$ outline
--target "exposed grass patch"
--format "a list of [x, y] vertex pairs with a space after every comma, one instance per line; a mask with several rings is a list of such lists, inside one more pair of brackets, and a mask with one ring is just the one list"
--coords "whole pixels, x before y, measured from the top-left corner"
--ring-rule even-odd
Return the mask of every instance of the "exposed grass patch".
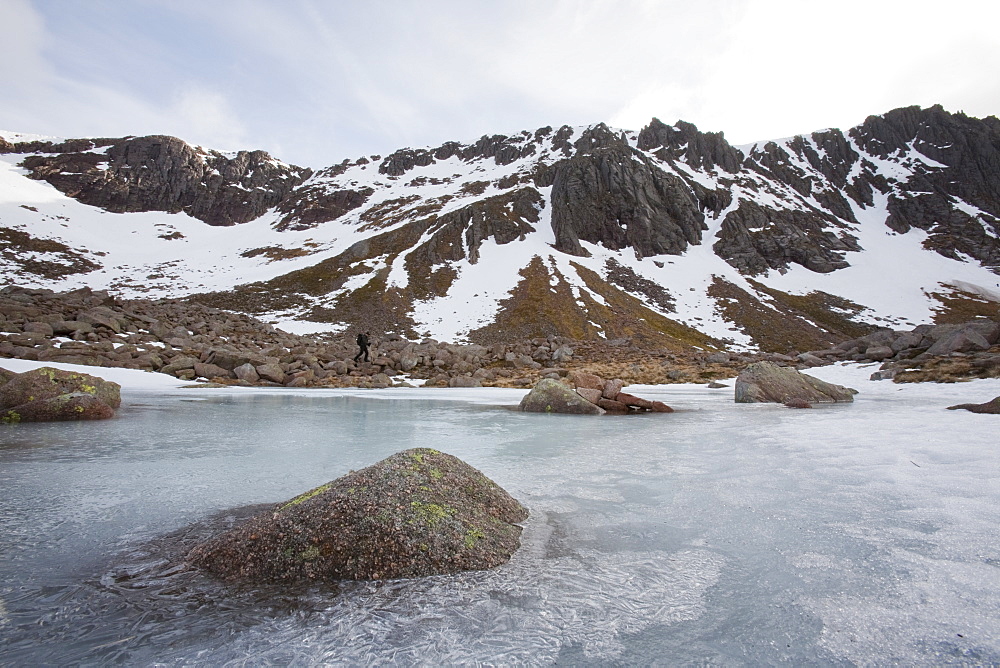
[[277, 261], [306, 256], [315, 251], [312, 250], [320, 245], [318, 244], [306, 242], [302, 247], [296, 248], [285, 248], [277, 246], [271, 246], [258, 248], [244, 251], [240, 255], [245, 258], [253, 258], [263, 255], [270, 261]]
[[[22, 231], [0, 226], [0, 256], [19, 267], [25, 272], [46, 278], [55, 279], [70, 275], [91, 272], [101, 267], [82, 254], [66, 245], [56, 241], [36, 238]], [[50, 254], [54, 256], [52, 260], [29, 257], [31, 253]]]
[[501, 301], [499, 310], [494, 323], [470, 333], [470, 340], [486, 344], [494, 340], [507, 340], [555, 335], [579, 339], [598, 338], [598, 330], [588, 322], [588, 318], [576, 303], [569, 285], [561, 275], [556, 272], [551, 273], [540, 256], [536, 256], [518, 273], [522, 278], [511, 293], [510, 297]]
[[607, 338], [633, 337], [646, 346], [660, 345], [668, 348], [681, 349], [693, 346], [712, 349], [722, 346], [720, 342], [692, 328], [668, 318], [648, 308], [638, 299], [606, 282], [596, 273], [574, 262], [573, 267], [584, 281], [587, 288], [603, 297], [609, 306], [595, 304], [595, 308], [590, 313], [601, 318], [595, 321], [602, 325]]
[[1000, 303], [986, 299], [979, 295], [963, 291], [953, 290], [948, 292], [937, 292], [929, 293], [929, 296], [938, 301], [940, 306], [934, 308], [934, 323], [939, 324], [960, 324], [978, 317], [985, 317], [1000, 321]]
[[792, 313], [809, 320], [829, 332], [845, 340], [864, 336], [876, 328], [871, 325], [854, 321], [850, 316], [837, 311], [845, 311], [856, 317], [868, 308], [843, 298], [820, 291], [814, 291], [804, 295], [793, 295], [767, 286], [752, 279], [747, 281], [759, 292], [769, 295], [783, 307], [786, 313]]
[[[827, 348], [841, 341], [857, 337], [846, 334], [842, 329], [832, 332], [817, 326], [809, 320], [808, 311], [819, 315], [821, 299], [815, 297], [811, 299], [809, 295], [799, 299], [776, 290], [768, 289], [764, 292], [779, 302], [774, 306], [763, 303], [758, 297], [715, 275], [707, 294], [715, 300], [724, 318], [748, 335], [765, 352], [789, 353]], [[837, 318], [832, 313], [823, 319], [836, 323], [846, 329], [850, 329], [851, 321]], [[806, 310], [795, 309], [777, 298], [782, 297]], [[852, 323], [860, 329], [859, 337], [873, 328]]]

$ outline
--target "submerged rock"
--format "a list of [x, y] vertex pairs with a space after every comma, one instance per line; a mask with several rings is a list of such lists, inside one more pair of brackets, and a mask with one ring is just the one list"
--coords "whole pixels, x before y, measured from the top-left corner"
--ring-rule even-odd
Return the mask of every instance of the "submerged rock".
[[194, 548], [188, 555], [189, 562], [227, 580], [251, 583], [311, 580], [353, 580], [409, 578], [492, 568], [505, 563], [519, 546], [521, 528], [515, 524], [527, 518], [528, 511], [488, 477], [455, 457], [426, 447], [403, 451], [364, 469], [349, 474], [300, 495]]
[[4, 371], [0, 376], [0, 422], [8, 424], [24, 422], [106, 419], [112, 417], [121, 402], [119, 385], [91, 375], [43, 367], [19, 374]]
[[746, 367], [737, 377], [735, 385], [735, 402], [740, 403], [771, 402], [784, 404], [794, 400], [811, 404], [820, 403], [853, 402], [853, 395], [857, 392], [849, 388], [825, 382], [814, 377], [802, 373], [791, 367], [782, 367], [772, 362], [757, 362]]
[[971, 403], [949, 406], [948, 410], [964, 409], [974, 413], [989, 414], [1000, 414], [1000, 395], [992, 400], [981, 404], [971, 404]]

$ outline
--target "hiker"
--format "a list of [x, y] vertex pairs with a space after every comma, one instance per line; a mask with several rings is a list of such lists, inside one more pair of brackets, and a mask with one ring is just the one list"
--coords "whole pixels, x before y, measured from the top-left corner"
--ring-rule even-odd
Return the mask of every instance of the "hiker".
[[369, 351], [368, 347], [369, 343], [369, 332], [357, 334], [356, 342], [359, 347], [359, 353], [353, 358], [356, 364], [363, 355], [364, 357], [364, 361], [369, 362]]

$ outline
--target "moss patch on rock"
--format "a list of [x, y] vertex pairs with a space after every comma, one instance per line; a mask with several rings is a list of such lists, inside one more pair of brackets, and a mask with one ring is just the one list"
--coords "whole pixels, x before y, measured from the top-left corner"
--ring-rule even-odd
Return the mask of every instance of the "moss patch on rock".
[[351, 473], [294, 498], [194, 548], [188, 555], [189, 562], [225, 580], [248, 583], [409, 578], [492, 568], [505, 563], [519, 546], [521, 529], [516, 523], [527, 519], [527, 510], [489, 478], [455, 457], [429, 448], [405, 450], [362, 470]]
[[20, 374], [12, 374], [2, 369], [0, 375], [0, 424], [16, 424], [22, 422], [89, 420], [111, 418], [121, 402], [119, 385], [91, 375], [64, 371], [48, 367], [43, 367]]

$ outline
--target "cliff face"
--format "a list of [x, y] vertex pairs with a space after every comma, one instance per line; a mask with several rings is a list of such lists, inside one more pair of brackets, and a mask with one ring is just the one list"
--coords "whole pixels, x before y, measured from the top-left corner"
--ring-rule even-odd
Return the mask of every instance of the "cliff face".
[[[171, 296], [191, 295], [206, 303], [260, 314], [275, 313], [344, 325], [359, 323], [418, 334], [502, 337], [505, 331], [605, 338], [626, 337], [706, 346], [733, 337], [753, 345], [785, 338], [762, 330], [761, 323], [797, 322], [789, 330], [817, 342], [834, 342], [861, 324], [918, 317], [879, 310], [859, 297], [869, 293], [827, 294], [823, 281], [807, 281], [792, 295], [771, 280], [793, 270], [798, 277], [850, 273], [857, 258], [888, 252], [894, 241], [977, 268], [956, 289], [989, 300], [990, 272], [1000, 270], [1000, 121], [949, 113], [938, 107], [896, 109], [843, 132], [835, 129], [734, 148], [721, 133], [702, 132], [686, 121], [668, 125], [656, 119], [636, 133], [599, 125], [486, 136], [470, 144], [455, 142], [344, 161], [315, 172], [279, 162], [260, 150], [223, 155], [162, 136], [52, 142], [0, 140], [0, 154], [79, 202], [111, 212], [183, 212], [210, 225], [231, 226], [258, 220], [273, 232], [266, 242], [235, 236], [215, 285], [183, 283], [181, 239], [147, 277], [174, 271]], [[12, 265], [20, 249], [55, 247], [74, 264], [49, 272], [49, 277], [92, 276], [113, 264], [24, 224], [16, 229], [0, 222], [0, 258]], [[915, 277], [907, 289], [924, 299], [943, 291], [938, 277]], [[140, 290], [147, 265], [119, 283]], [[434, 329], [453, 315], [462, 325], [446, 331]]]
[[46, 181], [64, 193], [86, 204], [116, 213], [149, 211], [184, 212], [211, 225], [223, 226], [249, 222], [285, 200], [312, 172], [282, 163], [262, 151], [242, 151], [230, 156], [194, 148], [180, 139], [166, 136], [148, 136], [120, 139], [76, 140], [60, 144], [37, 142], [9, 146], [6, 152], [31, 152], [21, 164], [30, 172], [29, 177]]

